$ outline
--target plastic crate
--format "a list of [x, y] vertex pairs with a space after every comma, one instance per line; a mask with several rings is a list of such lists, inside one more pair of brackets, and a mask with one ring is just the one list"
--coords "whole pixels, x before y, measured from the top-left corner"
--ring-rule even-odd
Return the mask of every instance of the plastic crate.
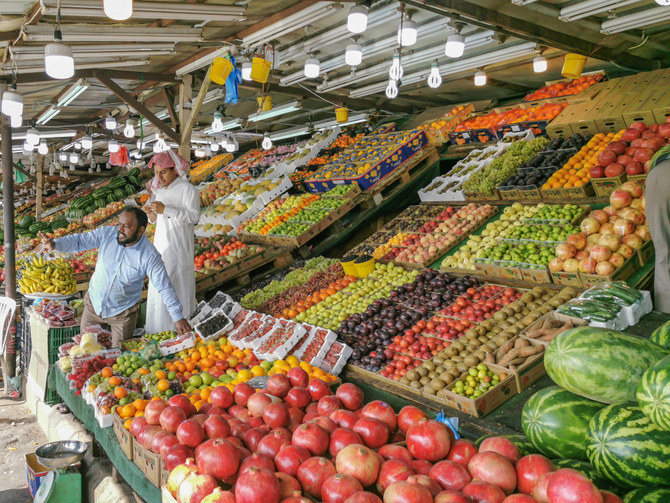
[[49, 328], [48, 334], [49, 354], [49, 365], [53, 364], [57, 362], [59, 358], [59, 347], [68, 342], [72, 342], [74, 337], [80, 333], [80, 326], [71, 326], [73, 327]]
[[44, 402], [48, 405], [51, 406], [58, 404], [62, 402], [62, 398], [58, 394], [55, 389], [50, 386], [46, 390]]

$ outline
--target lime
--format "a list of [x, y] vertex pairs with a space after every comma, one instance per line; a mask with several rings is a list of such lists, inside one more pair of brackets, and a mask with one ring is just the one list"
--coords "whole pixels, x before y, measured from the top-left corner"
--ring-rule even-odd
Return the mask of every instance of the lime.
[[197, 388], [203, 384], [203, 378], [199, 375], [194, 375], [190, 377], [188, 381], [190, 385]]

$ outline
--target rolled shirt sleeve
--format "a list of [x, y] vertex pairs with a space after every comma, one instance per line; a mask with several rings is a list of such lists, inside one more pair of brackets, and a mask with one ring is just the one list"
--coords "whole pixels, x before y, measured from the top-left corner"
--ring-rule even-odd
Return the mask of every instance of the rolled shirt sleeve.
[[80, 252], [97, 248], [112, 234], [116, 232], [115, 228], [110, 226], [105, 226], [86, 233], [80, 233], [56, 239], [54, 241], [55, 250], [61, 252]]
[[174, 323], [184, 318], [182, 305], [177, 296], [173, 286], [169, 278], [163, 261], [157, 253], [149, 262], [147, 270], [147, 275], [152, 284], [159, 293]]

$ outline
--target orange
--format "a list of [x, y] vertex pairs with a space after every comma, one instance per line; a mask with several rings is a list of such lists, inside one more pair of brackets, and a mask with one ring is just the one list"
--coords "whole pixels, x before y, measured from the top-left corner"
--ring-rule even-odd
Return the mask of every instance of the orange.
[[193, 405], [200, 400], [200, 395], [198, 394], [194, 394], [190, 396], [189, 395], [189, 400]]
[[170, 381], [169, 381], [166, 379], [162, 379], [158, 381], [157, 386], [158, 390], [163, 391], [165, 391], [170, 388]]
[[201, 399], [207, 401], [211, 395], [212, 389], [211, 387], [206, 387], [208, 388], [205, 388], [200, 391], [200, 395]]
[[251, 372], [254, 377], [258, 377], [266, 375], [265, 374], [265, 369], [259, 365], [257, 365], [251, 368]]
[[151, 398], [150, 401], [162, 400], [162, 398], [158, 396], [155, 396]]
[[238, 373], [237, 378], [240, 382], [246, 382], [251, 379], [253, 375], [249, 370], [245, 369], [243, 369]]
[[190, 361], [186, 363], [185, 370], [192, 371], [196, 368], [196, 364], [192, 361]]
[[143, 411], [146, 407], [147, 401], [139, 398], [134, 401], [132, 405], [134, 406], [137, 411]]
[[149, 369], [145, 368], [141, 368], [137, 371], [142, 375], [148, 375], [150, 373]]
[[295, 367], [299, 365], [300, 364], [300, 360], [296, 357], [292, 355], [285, 357], [285, 359], [286, 363], [292, 367]]
[[212, 358], [208, 357], [204, 358], [200, 361], [200, 367], [208, 368], [213, 366], [215, 363], [215, 362]]
[[159, 380], [166, 379], [167, 376], [165, 371], [161, 370], [157, 370], [155, 373], [155, 375]]
[[132, 419], [127, 419], [123, 424], [125, 429], [130, 430], [131, 422], [132, 424]]
[[120, 386], [119, 386], [115, 388], [114, 392], [114, 396], [119, 399], [123, 398], [127, 395], [127, 391], [124, 387]]
[[109, 384], [112, 386], [119, 386], [122, 382], [120, 377], [116, 376], [112, 376], [109, 380]]
[[143, 414], [145, 414], [143, 410], [140, 410], [136, 411], [134, 418], [135, 417], [141, 417], [145, 415]]
[[194, 405], [196, 409], [196, 411], [199, 411], [202, 406], [207, 403], [206, 401], [201, 399], [195, 402]]
[[103, 378], [109, 378], [113, 376], [113, 372], [112, 368], [108, 367], [106, 367], [102, 369], [101, 374]]
[[134, 415], [136, 411], [135, 407], [131, 404], [129, 404], [122, 407], [121, 408], [121, 412], [120, 414], [122, 418], [128, 418], [134, 416]]

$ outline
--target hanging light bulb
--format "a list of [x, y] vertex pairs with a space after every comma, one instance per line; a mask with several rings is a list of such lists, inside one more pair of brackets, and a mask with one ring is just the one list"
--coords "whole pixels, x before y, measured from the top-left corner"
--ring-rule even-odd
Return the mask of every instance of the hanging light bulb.
[[250, 62], [244, 62], [242, 65], [242, 76], [243, 80], [248, 81], [252, 80], [251, 77], [252, 67], [252, 63]]
[[318, 59], [314, 58], [310, 58], [305, 61], [304, 70], [304, 76], [310, 79], [314, 79], [318, 77], [320, 72], [320, 63]]
[[162, 136], [163, 135], [159, 135], [155, 144], [154, 145], [154, 152], [158, 153], [163, 152], [169, 150], [169, 148], [166, 142]]
[[387, 87], [385, 92], [387, 97], [387, 98], [392, 99], [396, 98], [399, 94], [399, 90], [396, 82], [394, 79], [390, 79]]
[[456, 33], [448, 36], [445, 48], [445, 56], [452, 58], [458, 58], [462, 56], [464, 52], [465, 44], [465, 39], [460, 33]]
[[140, 151], [138, 151], [140, 150], [136, 151], [134, 155], [135, 159], [141, 159], [142, 157], [142, 155]]
[[41, 140], [38, 147], [38, 153], [42, 155], [46, 155], [48, 152], [48, 146], [46, 140]]
[[67, 45], [62, 43], [62, 36], [61, 32], [58, 28], [54, 33], [54, 42], [50, 43], [45, 46], [45, 70], [48, 76], [55, 79], [68, 79], [74, 76], [74, 61], [72, 49]]
[[479, 70], [475, 73], [474, 78], [474, 85], [480, 87], [486, 85], [487, 81], [487, 77], [486, 73], [482, 70]]
[[403, 68], [400, 62], [400, 57], [397, 53], [393, 57], [392, 65], [389, 71], [389, 75], [391, 79], [397, 81], [402, 79], [404, 72]]
[[25, 141], [30, 144], [34, 145], [38, 144], [40, 140], [40, 136], [39, 131], [34, 128], [30, 128], [26, 133]]
[[210, 145], [206, 145], [204, 151], [205, 149], [205, 154], [207, 157], [211, 157], [212, 156], [212, 152], [211, 147]]
[[2, 113], [10, 117], [22, 116], [24, 106], [22, 95], [17, 92], [15, 84], [13, 84], [11, 89], [4, 92], [2, 96], [2, 101], [0, 106]]
[[75, 150], [81, 150], [82, 148], [82, 143], [80, 141], [76, 141], [75, 140], [74, 145]]
[[431, 65], [431, 71], [428, 77], [427, 82], [430, 88], [439, 88], [442, 83], [442, 78], [440, 74], [440, 70], [437, 61]]
[[81, 146], [84, 150], [88, 150], [91, 149], [92, 145], [92, 137], [88, 135], [81, 137]]
[[137, 149], [141, 151], [142, 150], [145, 148], [146, 148], [146, 142], [142, 139], [138, 139], [136, 143], [136, 145]]
[[133, 12], [133, 0], [104, 0], [103, 5], [103, 9], [106, 16], [114, 20], [121, 21], [129, 19]]
[[403, 21], [398, 29], [398, 37], [397, 35], [398, 44], [402, 46], [411, 46], [415, 44], [417, 40], [417, 23], [411, 20], [412, 19], [408, 19]]
[[23, 120], [23, 119], [21, 115], [13, 115], [15, 116], [10, 116], [10, 126], [13, 128], [18, 128], [22, 126]]
[[360, 5], [356, 5], [351, 7], [348, 13], [347, 22], [347, 29], [351, 32], [357, 34], [362, 33], [366, 30], [367, 26], [368, 18], [368, 11], [367, 7]]
[[23, 150], [26, 152], [32, 152], [35, 147], [35, 144], [31, 143], [26, 140], [25, 140], [23, 144]]
[[128, 138], [130, 138], [134, 137], [135, 133], [134, 122], [131, 118], [126, 121], [126, 125], [124, 129], [124, 136]]
[[109, 116], [105, 118], [104, 125], [105, 129], [112, 130], [116, 129], [117, 125], [117, 121], [115, 117], [111, 115], [109, 115]]
[[220, 147], [219, 143], [215, 142], [212, 142], [210, 145], [211, 152], [218, 152], [220, 148]]
[[116, 153], [119, 151], [120, 147], [118, 141], [111, 139], [108, 143], [108, 149], [110, 153]]
[[214, 117], [213, 121], [211, 125], [213, 131], [215, 132], [219, 132], [223, 130], [222, 115], [221, 113], [217, 112], [215, 114], [214, 112]]
[[58, 155], [58, 158], [60, 162], [67, 162], [68, 160], [68, 156], [66, 153], [62, 152], [61, 151]]
[[345, 62], [350, 66], [359, 66], [362, 61], [362, 46], [358, 44], [354, 43], [346, 46], [345, 57]]
[[70, 154], [69, 158], [69, 162], [73, 164], [77, 164], [79, 161], [79, 155], [76, 153], [74, 152]]
[[239, 148], [239, 144], [237, 140], [236, 139], [226, 145], [225, 148], [228, 153], [232, 153], [237, 151]]
[[548, 65], [547, 61], [545, 57], [541, 55], [539, 55], [533, 59], [533, 69], [535, 73], [542, 73], [546, 71], [548, 67]]
[[224, 148], [228, 145], [229, 141], [228, 137], [226, 136], [224, 136], [220, 141], [220, 145]]
[[266, 133], [262, 142], [262, 148], [266, 150], [268, 150], [272, 148], [273, 144], [272, 140], [270, 138]]
[[199, 148], [195, 149], [195, 156], [199, 158], [201, 158], [205, 156], [205, 151], [202, 149]]

